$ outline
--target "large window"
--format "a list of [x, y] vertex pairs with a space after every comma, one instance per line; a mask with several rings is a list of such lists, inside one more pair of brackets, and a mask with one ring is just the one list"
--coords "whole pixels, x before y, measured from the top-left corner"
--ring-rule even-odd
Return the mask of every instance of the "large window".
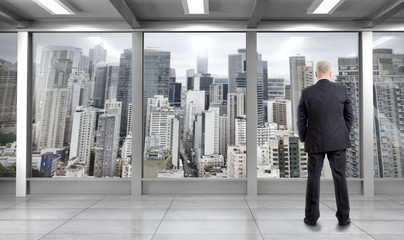
[[131, 34], [127, 33], [38, 33], [33, 35], [33, 97], [32, 106], [33, 110], [32, 141], [32, 176], [37, 177], [128, 177], [131, 173], [131, 149], [125, 146], [131, 141], [131, 126], [130, 117], [132, 96], [131, 95], [132, 76], [131, 64], [132, 60], [131, 41]]
[[404, 33], [374, 33], [373, 42], [373, 68], [374, 116], [374, 174], [376, 178], [402, 178], [404, 175], [404, 43]]
[[144, 40], [144, 137], [144, 169], [143, 174], [145, 178], [178, 178], [191, 177], [214, 178], [246, 178], [246, 118], [245, 114], [246, 92], [246, 62], [245, 33], [144, 33]]
[[[307, 177], [307, 163], [308, 157], [304, 150], [304, 145], [298, 140], [296, 121], [296, 112], [300, 97], [301, 90], [316, 83], [315, 72], [315, 64], [322, 59], [331, 62], [332, 72], [332, 81], [345, 85], [352, 103], [355, 118], [351, 135], [352, 147], [347, 150], [347, 177], [360, 178], [359, 145], [359, 80], [358, 33], [258, 33], [257, 38], [258, 62], [257, 66], [258, 116], [257, 142], [258, 146], [258, 177], [265, 178], [290, 178]], [[326, 160], [323, 170], [323, 177], [331, 177], [331, 172]]]
[[16, 173], [16, 117], [17, 95], [17, 33], [0, 33], [0, 177], [15, 177]]

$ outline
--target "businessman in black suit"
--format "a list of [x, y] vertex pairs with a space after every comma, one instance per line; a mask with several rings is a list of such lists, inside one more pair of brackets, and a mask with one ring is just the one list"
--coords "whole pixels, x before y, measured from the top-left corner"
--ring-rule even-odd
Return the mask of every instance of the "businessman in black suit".
[[319, 207], [320, 187], [320, 177], [324, 158], [326, 154], [329, 161], [333, 177], [337, 209], [336, 216], [340, 225], [346, 225], [350, 223], [349, 212], [350, 210], [348, 193], [345, 173], [346, 169], [346, 149], [351, 146], [349, 134], [353, 121], [353, 115], [352, 108], [345, 85], [330, 82], [331, 72], [331, 68], [329, 62], [325, 61], [321, 61], [316, 64], [316, 69], [315, 74], [319, 82], [302, 90], [302, 92], [297, 113], [297, 124], [300, 141], [305, 143], [305, 150], [308, 154], [308, 175], [306, 193], [305, 215], [304, 222], [309, 225], [315, 225], [320, 215]]

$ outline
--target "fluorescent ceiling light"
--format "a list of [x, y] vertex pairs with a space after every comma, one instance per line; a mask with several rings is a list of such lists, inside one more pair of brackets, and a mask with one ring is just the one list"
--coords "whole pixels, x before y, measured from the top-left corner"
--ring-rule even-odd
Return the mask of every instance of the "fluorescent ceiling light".
[[330, 14], [334, 12], [345, 0], [315, 0], [310, 6], [307, 11], [307, 14]]
[[74, 10], [70, 5], [65, 2], [61, 0], [33, 0], [33, 1], [44, 9], [51, 13], [53, 15], [73, 15], [75, 14]]
[[209, 0], [182, 0], [182, 2], [185, 14], [209, 14]]

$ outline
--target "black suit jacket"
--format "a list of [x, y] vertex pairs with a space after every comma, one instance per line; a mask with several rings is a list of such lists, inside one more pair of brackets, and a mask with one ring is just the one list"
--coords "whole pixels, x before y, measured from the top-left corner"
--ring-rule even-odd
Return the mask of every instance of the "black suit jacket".
[[327, 79], [320, 79], [316, 84], [302, 90], [301, 98], [299, 104], [297, 114], [297, 124], [300, 141], [305, 142], [305, 152], [312, 153], [327, 152], [346, 149], [351, 146], [349, 133], [353, 123], [353, 116], [352, 107], [348, 96], [346, 86], [332, 82]]

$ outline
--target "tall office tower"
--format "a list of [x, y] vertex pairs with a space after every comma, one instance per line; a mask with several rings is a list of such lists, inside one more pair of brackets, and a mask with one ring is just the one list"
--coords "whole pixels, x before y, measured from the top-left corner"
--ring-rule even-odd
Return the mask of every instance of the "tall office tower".
[[51, 148], [62, 148], [64, 139], [66, 116], [69, 93], [68, 89], [64, 88], [56, 88], [52, 89], [45, 89], [45, 95], [44, 110], [42, 111], [42, 115], [40, 124], [38, 144], [38, 149]]
[[9, 67], [12, 64], [1, 59], [0, 60], [0, 125], [4, 126], [7, 124], [11, 123], [15, 124], [16, 120], [17, 91], [17, 72]]
[[292, 128], [292, 120], [291, 101], [289, 100], [280, 99], [276, 99], [272, 101], [268, 101], [267, 104], [268, 122], [272, 123], [276, 123], [278, 125], [278, 129], [289, 130]]
[[245, 178], [247, 169], [246, 166], [246, 147], [245, 145], [242, 145], [238, 146], [229, 146], [227, 150], [227, 170], [228, 178]]
[[[292, 106], [292, 127], [291, 131], [297, 131], [296, 119], [297, 113], [297, 109], [300, 99], [302, 89], [308, 86], [310, 81], [314, 77], [310, 76], [310, 68], [306, 68], [305, 57], [303, 56], [289, 56], [290, 70], [290, 83], [291, 89], [290, 94]], [[311, 74], [312, 72], [312, 66], [311, 68]]]
[[169, 99], [170, 105], [176, 107], [180, 107], [181, 105], [181, 99], [182, 83], [171, 82], [170, 84], [169, 95]]
[[150, 134], [150, 120], [151, 112], [156, 108], [168, 108], [169, 106], [169, 99], [161, 95], [156, 95], [152, 98], [148, 98], [147, 101], [146, 106], [147, 104], [146, 113], [146, 125], [145, 130], [146, 136], [149, 132]]
[[229, 61], [228, 67], [229, 67], [228, 71], [229, 85], [229, 93], [236, 93], [236, 78], [238, 73], [245, 73], [246, 69], [246, 49], [239, 49], [237, 54], [229, 54], [228, 57], [228, 63]]
[[116, 66], [108, 65], [107, 70], [106, 82], [105, 97], [108, 99], [116, 99], [117, 97], [117, 93], [119, 81], [119, 73], [120, 71], [119, 66]]
[[94, 169], [94, 177], [112, 177], [115, 175], [116, 163], [116, 158], [113, 157], [114, 154], [115, 118], [114, 116], [107, 116], [105, 113], [98, 118], [98, 128], [96, 134], [95, 152]]
[[127, 128], [127, 132], [126, 136], [131, 135], [132, 135], [133, 130], [132, 127], [132, 118], [133, 112], [132, 112], [133, 107], [132, 103], [129, 103], [128, 108], [128, 113]]
[[222, 155], [226, 157], [227, 158], [226, 152], [227, 148], [227, 115], [225, 114], [226, 115], [219, 116], [219, 155]]
[[291, 86], [290, 84], [286, 84], [285, 87], [285, 99], [287, 100], [291, 100]]
[[222, 104], [227, 101], [228, 88], [228, 84], [224, 83], [212, 83], [214, 84], [210, 85], [210, 92], [209, 97], [210, 95], [210, 104]]
[[95, 74], [94, 81], [95, 81], [94, 92], [93, 101], [93, 105], [94, 107], [102, 109], [104, 107], [105, 103], [106, 95], [104, 94], [108, 91], [106, 91], [107, 77], [107, 73], [108, 65], [102, 64], [98, 64], [94, 66], [95, 70], [94, 69]]
[[195, 115], [198, 114], [202, 113], [205, 109], [205, 92], [203, 91], [187, 91], [185, 97], [185, 112], [184, 129], [183, 133], [185, 138], [184, 137], [184, 141], [186, 138], [186, 134], [188, 133], [192, 133], [193, 131], [193, 123]]
[[262, 92], [263, 100], [268, 100], [269, 93], [268, 90], [268, 62], [262, 60], [262, 55], [260, 54], [258, 54], [257, 67], [257, 84], [262, 86]]
[[169, 97], [170, 79], [170, 59], [171, 53], [166, 51], [146, 50], [144, 52], [144, 106], [143, 111], [146, 111], [147, 104], [147, 98], [152, 98], [156, 95], [162, 95], [167, 98]]
[[268, 100], [273, 100], [276, 98], [285, 98], [285, 79], [281, 78], [268, 78]]
[[235, 121], [236, 117], [240, 116], [245, 115], [245, 95], [243, 94], [234, 93], [230, 93], [228, 94], [227, 115], [227, 142], [228, 146], [234, 146], [235, 144]]
[[352, 128], [350, 132], [351, 147], [347, 149], [346, 156], [347, 165], [346, 168], [346, 176], [356, 178], [360, 177], [360, 156], [359, 158], [360, 150], [360, 143], [359, 114], [359, 60], [356, 56], [356, 58], [338, 58], [338, 73], [336, 83], [344, 84], [347, 88], [348, 98], [350, 99], [353, 111], [354, 120]]
[[93, 48], [89, 50], [89, 70], [90, 78], [93, 82], [95, 76], [96, 66], [97, 64], [102, 62], [106, 62], [107, 52], [102, 45], [98, 44]]
[[208, 49], [206, 48], [199, 51], [198, 50], [197, 57], [197, 73], [204, 74], [208, 73]]
[[236, 146], [241, 145], [246, 145], [246, 140], [247, 142], [246, 136], [247, 138], [246, 129], [246, 116], [244, 115], [242, 115], [235, 118], [235, 144]]
[[400, 178], [404, 176], [404, 165], [403, 161], [404, 157], [404, 131], [402, 127], [404, 123], [404, 54], [397, 54], [393, 53], [392, 49], [374, 49], [373, 54], [374, 76], [374, 100], [375, 114], [375, 140], [376, 144], [374, 168], [376, 177], [384, 178], [389, 177]]
[[[127, 123], [128, 109], [129, 103], [132, 103], [132, 49], [125, 49], [123, 53], [120, 55], [119, 72], [119, 77], [117, 93], [117, 98], [116, 96], [117, 101], [122, 102], [121, 126], [120, 133], [120, 137], [126, 136], [127, 132]], [[146, 79], [145, 77], [145, 85], [146, 83]]]
[[155, 107], [157, 108], [153, 108], [150, 114], [150, 128], [148, 133], [147, 131], [147, 136], [158, 136], [159, 140], [160, 140], [159, 145], [160, 146], [164, 147], [165, 150], [171, 150], [172, 141], [171, 143], [170, 140], [170, 136], [172, 135], [171, 130], [172, 132], [171, 123], [172, 119], [175, 117], [175, 113], [174, 108], [170, 107]]
[[215, 107], [212, 107], [207, 110], [203, 112], [203, 121], [204, 127], [203, 125], [204, 141], [204, 151], [203, 155], [207, 155], [218, 154], [219, 152], [219, 108]]

